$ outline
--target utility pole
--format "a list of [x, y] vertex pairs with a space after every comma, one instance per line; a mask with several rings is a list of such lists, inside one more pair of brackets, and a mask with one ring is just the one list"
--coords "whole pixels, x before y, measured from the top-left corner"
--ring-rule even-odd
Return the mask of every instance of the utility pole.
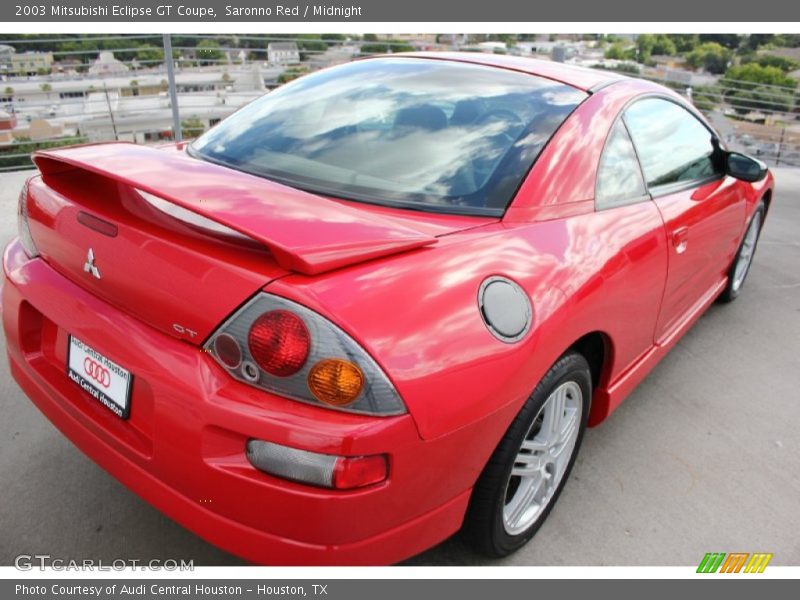
[[785, 126], [781, 129], [781, 134], [778, 148], [777, 153], [775, 166], [780, 166], [780, 161], [786, 128]]
[[113, 110], [111, 105], [107, 85], [105, 81], [103, 84], [104, 92], [110, 119], [115, 141], [119, 141]]
[[176, 141], [182, 141], [182, 133], [177, 94], [174, 69], [174, 62], [172, 50], [171, 38], [170, 34], [163, 34], [163, 46], [167, 70], [167, 74], [173, 123], [173, 139]]

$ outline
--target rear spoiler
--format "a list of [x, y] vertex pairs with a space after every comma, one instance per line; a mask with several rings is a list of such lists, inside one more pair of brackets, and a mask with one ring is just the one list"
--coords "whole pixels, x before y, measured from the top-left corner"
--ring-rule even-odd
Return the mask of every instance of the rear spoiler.
[[223, 225], [253, 239], [267, 247], [281, 267], [307, 275], [313, 275], [360, 262], [430, 245], [438, 242], [435, 237], [398, 224], [357, 206], [335, 201], [232, 169], [193, 158], [174, 147], [159, 149], [122, 142], [114, 142], [35, 152], [33, 159], [45, 180], [60, 173], [80, 169], [103, 176], [148, 193]]

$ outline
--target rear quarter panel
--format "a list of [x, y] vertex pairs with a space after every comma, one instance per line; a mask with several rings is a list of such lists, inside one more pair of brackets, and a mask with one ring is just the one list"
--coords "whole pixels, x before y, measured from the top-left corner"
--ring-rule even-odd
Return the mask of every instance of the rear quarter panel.
[[[656, 208], [647, 203], [598, 214], [592, 213], [528, 225], [494, 225], [442, 238], [437, 246], [312, 278], [294, 275], [270, 283], [267, 291], [294, 299], [332, 319], [363, 345], [386, 371], [406, 403], [422, 437], [430, 440], [500, 413], [509, 422], [515, 412], [502, 410], [510, 405], [518, 409], [556, 359], [584, 334], [599, 330], [616, 342], [608, 354], [611, 368], [629, 363], [652, 343], [653, 327], [661, 298], [666, 267], [665, 235]], [[478, 305], [478, 290], [483, 279], [499, 274], [517, 281], [531, 295], [535, 323], [527, 336], [513, 345], [494, 338], [482, 321]], [[595, 410], [606, 412], [608, 407], [597, 406]]]

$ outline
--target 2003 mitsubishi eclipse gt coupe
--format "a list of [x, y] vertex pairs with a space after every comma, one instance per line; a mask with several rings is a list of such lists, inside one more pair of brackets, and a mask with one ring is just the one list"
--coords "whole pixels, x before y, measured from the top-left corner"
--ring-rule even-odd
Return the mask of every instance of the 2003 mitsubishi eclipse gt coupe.
[[11, 373], [34, 403], [78, 447], [139, 495], [200, 536], [255, 563], [394, 563], [435, 544], [461, 529], [481, 552], [503, 556], [523, 546], [544, 522], [565, 484], [587, 427], [601, 423], [715, 299], [732, 301], [742, 290], [772, 195], [773, 178], [761, 162], [728, 150], [703, 117], [681, 97], [653, 83], [559, 64], [510, 57], [452, 53], [399, 55], [360, 60], [303, 77], [249, 104], [193, 142], [158, 148], [109, 142], [36, 153], [39, 174], [28, 179], [19, 198], [19, 236], [5, 249], [2, 303]]

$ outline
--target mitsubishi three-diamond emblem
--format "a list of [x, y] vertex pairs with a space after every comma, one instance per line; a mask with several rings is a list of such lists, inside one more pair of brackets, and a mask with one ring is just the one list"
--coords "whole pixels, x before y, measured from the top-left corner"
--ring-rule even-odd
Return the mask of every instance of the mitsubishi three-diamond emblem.
[[89, 248], [87, 255], [87, 259], [84, 265], [84, 271], [90, 274], [97, 279], [101, 279], [101, 274], [99, 270], [95, 264], [95, 259], [93, 249]]

